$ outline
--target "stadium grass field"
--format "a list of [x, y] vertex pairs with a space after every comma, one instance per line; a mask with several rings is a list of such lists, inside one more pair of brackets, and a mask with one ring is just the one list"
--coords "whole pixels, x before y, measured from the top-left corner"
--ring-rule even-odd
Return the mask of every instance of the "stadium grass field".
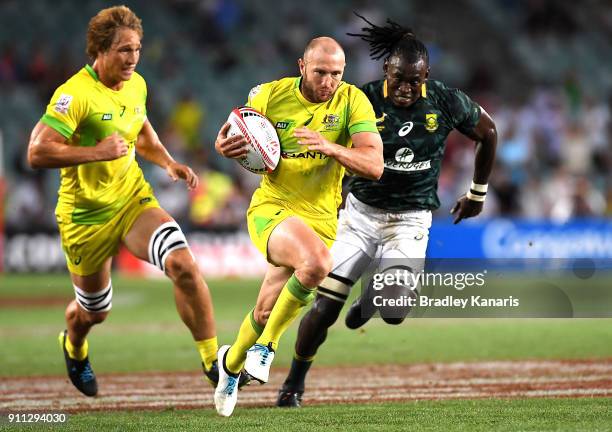
[[95, 413], [69, 416], [67, 424], [50, 426], [49, 430], [78, 430], [165, 431], [172, 430], [193, 431], [213, 428], [229, 432], [244, 431], [286, 432], [291, 430], [310, 431], [314, 430], [341, 431], [437, 431], [564, 431], [568, 430], [609, 431], [612, 427], [611, 399], [533, 399], [529, 400], [496, 400], [421, 402], [357, 405], [343, 405], [308, 407], [297, 410], [283, 410], [275, 408], [239, 410], [230, 418], [220, 418], [211, 410], [195, 410]]
[[[421, 400], [415, 402], [317, 405], [293, 411], [239, 407], [231, 419], [219, 419], [210, 405], [197, 410], [124, 411], [81, 413], [71, 415], [68, 428], [76, 430], [106, 429], [123, 430], [199, 430], [204, 426], [223, 426], [223, 430], [417, 430], [612, 430], [611, 398], [541, 399]], [[313, 369], [329, 366], [391, 365], [504, 360], [567, 359], [612, 359], [612, 319], [413, 319], [398, 327], [388, 326], [378, 319], [372, 321], [361, 331], [351, 332], [343, 326], [340, 321], [333, 327]], [[199, 361], [188, 332], [177, 315], [169, 283], [164, 280], [129, 279], [114, 277], [113, 311], [106, 322], [94, 330], [90, 338], [90, 353], [97, 374], [156, 371], [199, 371]], [[57, 332], [64, 328], [63, 311], [66, 303], [72, 296], [68, 277], [64, 275], [10, 276], [0, 276], [0, 377], [64, 376], [64, 363], [56, 341]], [[259, 281], [214, 281], [208, 281], [213, 295], [220, 343], [230, 343], [243, 317], [256, 298]], [[295, 324], [282, 340], [274, 368], [289, 366], [297, 326]], [[212, 393], [212, 389], [203, 386], [202, 391]]]

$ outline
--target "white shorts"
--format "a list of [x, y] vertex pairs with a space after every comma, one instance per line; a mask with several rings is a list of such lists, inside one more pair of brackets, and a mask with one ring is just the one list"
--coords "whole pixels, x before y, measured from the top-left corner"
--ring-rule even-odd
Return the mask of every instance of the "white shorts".
[[[417, 271], [421, 270], [424, 262], [432, 219], [431, 210], [420, 210], [401, 212], [388, 212], [365, 204], [356, 199], [353, 195], [349, 194], [346, 200], [345, 208], [340, 212], [336, 240], [331, 248], [331, 252], [334, 264], [330, 277], [336, 277], [344, 281], [343, 285], [353, 285], [369, 267], [382, 259], [411, 261], [410, 267]], [[348, 289], [335, 285], [332, 289], [340, 294], [342, 299], [348, 295]]]

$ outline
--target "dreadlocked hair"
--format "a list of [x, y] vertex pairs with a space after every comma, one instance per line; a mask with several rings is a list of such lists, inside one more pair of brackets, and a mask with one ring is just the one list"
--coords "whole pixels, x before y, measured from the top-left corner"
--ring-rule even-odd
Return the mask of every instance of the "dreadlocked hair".
[[359, 34], [351, 33], [347, 33], [348, 36], [358, 37], [369, 44], [370, 48], [370, 57], [375, 60], [386, 59], [393, 55], [401, 56], [407, 61], [411, 63], [418, 61], [421, 58], [425, 60], [428, 65], [429, 58], [427, 49], [423, 43], [417, 39], [411, 28], [405, 28], [388, 18], [384, 27], [375, 25], [359, 14], [355, 12], [353, 12], [370, 26], [361, 29], [364, 33]]

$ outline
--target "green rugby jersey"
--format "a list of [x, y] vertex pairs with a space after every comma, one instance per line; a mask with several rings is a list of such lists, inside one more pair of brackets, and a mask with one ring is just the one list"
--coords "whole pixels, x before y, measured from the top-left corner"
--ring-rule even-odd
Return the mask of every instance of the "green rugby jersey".
[[394, 106], [386, 93], [386, 81], [380, 80], [363, 85], [362, 89], [373, 105], [377, 119], [377, 124], [383, 143], [385, 172], [379, 182], [360, 177], [352, 177], [348, 190], [360, 201], [372, 206], [394, 212], [412, 210], [434, 210], [440, 206], [437, 189], [446, 138], [454, 128], [465, 134], [473, 130], [480, 118], [480, 106], [460, 90], [446, 87], [442, 82], [431, 80], [427, 81], [425, 97], [420, 97], [411, 107], [403, 108]]

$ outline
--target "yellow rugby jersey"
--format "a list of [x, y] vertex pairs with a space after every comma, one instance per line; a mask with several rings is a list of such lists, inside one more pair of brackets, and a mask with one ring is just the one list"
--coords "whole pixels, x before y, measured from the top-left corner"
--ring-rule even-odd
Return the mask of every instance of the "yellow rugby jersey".
[[68, 139], [68, 144], [75, 146], [95, 146], [97, 142], [117, 131], [123, 137], [130, 147], [127, 155], [111, 161], [93, 162], [60, 169], [61, 179], [56, 214], [67, 222], [88, 225], [99, 224], [108, 221], [139, 190], [146, 184], [143, 174], [135, 159], [135, 143], [146, 117], [145, 103], [147, 94], [146, 83], [140, 75], [134, 72], [131, 78], [117, 91], [110, 89], [100, 82], [96, 73], [91, 66], [87, 65], [56, 90], [41, 121], [55, 130]]
[[307, 147], [299, 144], [293, 134], [296, 128], [304, 126], [321, 133], [328, 141], [347, 147], [352, 146], [351, 135], [360, 132], [369, 132], [378, 133], [375, 122], [375, 115], [371, 104], [363, 92], [356, 87], [342, 81], [332, 99], [326, 102], [312, 103], [301, 94], [300, 87], [301, 77], [290, 77], [260, 85], [252, 89], [249, 95], [247, 105], [258, 110], [267, 116], [275, 127], [281, 144], [281, 159], [275, 171], [263, 176], [260, 187], [254, 194], [252, 205], [265, 201], [279, 201], [298, 212], [304, 212], [313, 217], [335, 217], [341, 201], [342, 178], [344, 174], [344, 167], [334, 159], [316, 151], [308, 151]]

